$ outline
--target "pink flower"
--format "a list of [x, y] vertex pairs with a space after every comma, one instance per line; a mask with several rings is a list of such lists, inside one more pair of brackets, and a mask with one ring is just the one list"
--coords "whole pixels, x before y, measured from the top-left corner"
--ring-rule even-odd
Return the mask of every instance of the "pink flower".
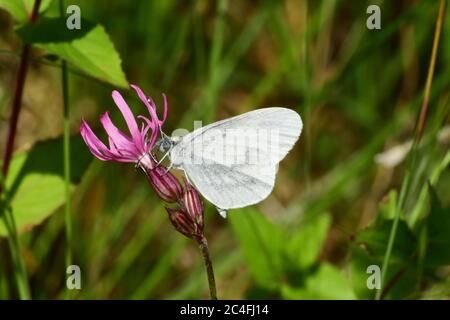
[[130, 135], [125, 134], [113, 124], [107, 111], [99, 118], [108, 136], [109, 147], [104, 144], [95, 134], [89, 126], [86, 121], [82, 120], [80, 132], [86, 144], [94, 156], [103, 161], [134, 162], [146, 175], [154, 191], [163, 201], [176, 204], [174, 208], [166, 207], [170, 220], [177, 230], [187, 237], [195, 239], [200, 243], [205, 240], [203, 232], [204, 224], [204, 207], [197, 190], [186, 180], [184, 189], [175, 176], [163, 166], [157, 164], [157, 160], [151, 155], [151, 150], [155, 143], [159, 132], [167, 117], [167, 101], [164, 94], [164, 105], [163, 116], [161, 121], [157, 116], [155, 103], [143, 93], [141, 89], [135, 85], [131, 85], [141, 100], [146, 106], [150, 115], [150, 118], [140, 115], [136, 117], [143, 121], [140, 130], [136, 119], [129, 107], [118, 91], [112, 91], [112, 98], [121, 112], [128, 127]]
[[[158, 135], [159, 129], [165, 121], [167, 116], [167, 101], [164, 94], [164, 108], [162, 120], [158, 119], [156, 111], [156, 104], [149, 98], [147, 98], [141, 89], [135, 85], [131, 85], [147, 108], [150, 114], [150, 118], [140, 115], [136, 117], [143, 121], [140, 130], [135, 118], [131, 110], [119, 92], [115, 90], [112, 93], [112, 98], [122, 114], [128, 127], [131, 136], [127, 135], [118, 129], [112, 122], [107, 111], [99, 118], [108, 136], [109, 144], [109, 148], [97, 137], [89, 126], [86, 121], [82, 120], [80, 132], [85, 142], [93, 155], [102, 161], [133, 162], [139, 163], [144, 157], [146, 161], [152, 160], [147, 156], [154, 145]], [[153, 167], [149, 162], [148, 166]]]

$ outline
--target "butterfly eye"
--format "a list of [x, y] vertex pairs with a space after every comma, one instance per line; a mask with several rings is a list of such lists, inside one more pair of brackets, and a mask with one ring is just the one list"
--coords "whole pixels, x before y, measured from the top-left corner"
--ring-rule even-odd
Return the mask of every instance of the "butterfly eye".
[[164, 144], [162, 144], [164, 143], [160, 144], [159, 149], [160, 152], [165, 152], [166, 150], [166, 148]]
[[172, 147], [172, 143], [169, 139], [163, 138], [164, 139], [160, 139], [157, 143], [157, 146], [159, 151], [164, 153], [169, 151]]

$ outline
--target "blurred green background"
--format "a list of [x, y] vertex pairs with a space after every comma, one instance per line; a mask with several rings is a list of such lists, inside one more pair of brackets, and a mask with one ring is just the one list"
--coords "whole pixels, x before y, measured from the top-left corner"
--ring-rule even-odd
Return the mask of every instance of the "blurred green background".
[[[169, 114], [164, 130], [169, 133], [178, 128], [192, 130], [194, 119], [208, 123], [261, 107], [282, 106], [299, 111], [305, 126], [299, 141], [280, 166], [274, 191], [268, 199], [253, 207], [230, 211], [228, 219], [223, 219], [206, 203], [206, 230], [216, 274], [219, 299], [269, 298], [274, 299], [372, 299], [376, 292], [366, 287], [368, 265], [382, 265], [396, 204], [408, 163], [384, 151], [398, 151], [401, 159], [407, 142], [413, 138], [417, 116], [422, 102], [439, 2], [432, 0], [374, 1], [345, 0], [227, 1], [150, 1], [75, 1], [84, 19], [102, 24], [120, 57], [127, 81], [137, 84], [162, 107], [161, 92], [168, 96]], [[188, 299], [208, 298], [208, 287], [201, 257], [195, 243], [178, 234], [170, 223], [161, 201], [154, 195], [145, 177], [130, 165], [95, 160], [77, 134], [82, 116], [104, 138], [97, 116], [109, 109], [115, 123], [124, 123], [110, 96], [115, 81], [93, 76], [69, 61], [69, 83], [74, 187], [72, 201], [74, 263], [82, 269], [82, 289], [72, 293], [75, 299]], [[63, 127], [60, 59], [50, 51], [34, 45], [24, 93], [16, 143], [17, 154], [8, 179], [30, 179], [14, 196], [22, 249], [33, 299], [62, 299], [65, 293], [65, 249], [63, 202], [61, 138]], [[430, 99], [430, 107], [424, 139], [409, 167], [412, 179], [405, 199], [400, 222], [382, 297], [394, 299], [438, 299], [450, 297], [450, 210], [441, 209], [450, 203], [448, 160], [448, 105], [450, 78], [450, 19], [444, 21]], [[13, 92], [22, 43], [15, 29], [18, 25], [6, 10], [0, 11], [0, 153], [4, 151]], [[0, 238], [0, 299], [18, 298], [6, 238]], [[373, 3], [381, 7], [381, 30], [368, 30], [366, 8]], [[136, 114], [145, 112], [145, 108], [127, 86], [119, 89]], [[53, 1], [41, 16], [58, 16], [57, 1]]]

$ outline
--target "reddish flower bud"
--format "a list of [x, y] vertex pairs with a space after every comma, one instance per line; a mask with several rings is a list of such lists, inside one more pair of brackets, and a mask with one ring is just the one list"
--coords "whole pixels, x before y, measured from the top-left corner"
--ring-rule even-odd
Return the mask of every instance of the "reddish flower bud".
[[168, 172], [166, 168], [160, 165], [147, 172], [147, 176], [149, 181], [157, 195], [163, 200], [167, 202], [175, 202], [181, 198], [183, 193], [182, 187], [176, 177], [172, 173]]
[[203, 226], [204, 208], [198, 192], [185, 178], [185, 191], [183, 195], [183, 203], [185, 207], [187, 212], [196, 224], [200, 230], [203, 230]]
[[187, 213], [183, 211], [179, 208], [175, 208], [165, 207], [166, 210], [169, 216], [170, 221], [177, 230], [184, 235], [191, 238], [198, 236], [197, 227], [195, 223]]
[[146, 154], [141, 157], [137, 163], [137, 166], [143, 170], [147, 177], [151, 185], [158, 196], [163, 200], [167, 202], [176, 202], [181, 198], [183, 193], [183, 189], [179, 182], [166, 168], [162, 166], [157, 164], [153, 156]]

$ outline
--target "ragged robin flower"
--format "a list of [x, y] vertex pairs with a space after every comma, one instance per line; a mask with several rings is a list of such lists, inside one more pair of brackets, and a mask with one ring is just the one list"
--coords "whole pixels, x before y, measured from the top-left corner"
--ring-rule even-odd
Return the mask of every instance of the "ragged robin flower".
[[112, 123], [107, 111], [100, 117], [100, 121], [104, 128], [108, 136], [109, 144], [109, 148], [97, 137], [84, 119], [80, 128], [80, 132], [85, 142], [94, 156], [103, 161], [110, 161], [134, 163], [138, 164], [142, 162], [149, 168], [153, 168], [156, 162], [150, 152], [156, 141], [159, 132], [159, 128], [165, 121], [167, 114], [167, 103], [165, 97], [163, 119], [159, 120], [156, 113], [156, 105], [147, 98], [139, 87], [132, 85], [132, 87], [147, 107], [150, 118], [140, 115], [138, 117], [142, 122], [140, 129], [131, 110], [119, 92], [114, 90], [112, 94], [112, 98], [122, 114], [128, 127], [130, 136], [121, 131]]
[[125, 119], [130, 135], [126, 134], [118, 129], [112, 122], [107, 111], [101, 116], [100, 121], [108, 136], [109, 146], [105, 145], [94, 133], [87, 123], [83, 120], [80, 128], [80, 132], [85, 142], [93, 155], [103, 161], [113, 161], [127, 163], [133, 163], [145, 173], [154, 191], [163, 201], [176, 204], [171, 207], [166, 206], [170, 221], [179, 232], [197, 242], [201, 250], [207, 272], [211, 299], [217, 299], [214, 275], [207, 242], [204, 233], [204, 207], [197, 190], [186, 179], [184, 189], [175, 176], [157, 161], [156, 157], [151, 153], [167, 116], [167, 101], [164, 95], [164, 104], [163, 119], [159, 119], [156, 112], [156, 106], [152, 99], [148, 98], [139, 87], [131, 85], [148, 110], [150, 117], [140, 115], [136, 117], [142, 121], [141, 128], [139, 128], [136, 119], [128, 105], [118, 91], [113, 91], [112, 96], [114, 101]]
[[203, 205], [196, 189], [186, 181], [184, 190], [176, 177], [157, 161], [151, 151], [154, 146], [161, 128], [167, 118], [167, 101], [164, 95], [164, 104], [163, 119], [159, 119], [156, 112], [156, 106], [152, 99], [148, 98], [138, 86], [131, 85], [148, 110], [150, 117], [140, 115], [136, 117], [142, 121], [141, 128], [139, 129], [135, 116], [119, 92], [114, 90], [111, 96], [122, 114], [128, 127], [130, 135], [126, 134], [118, 129], [112, 122], [107, 111], [99, 118], [108, 136], [109, 147], [104, 144], [95, 134], [84, 119], [79, 130], [92, 154], [102, 161], [111, 161], [129, 163], [133, 163], [145, 173], [152, 187], [159, 198], [168, 203], [177, 202], [176, 208], [167, 208], [171, 222], [180, 233], [192, 238], [199, 238], [203, 232]]

